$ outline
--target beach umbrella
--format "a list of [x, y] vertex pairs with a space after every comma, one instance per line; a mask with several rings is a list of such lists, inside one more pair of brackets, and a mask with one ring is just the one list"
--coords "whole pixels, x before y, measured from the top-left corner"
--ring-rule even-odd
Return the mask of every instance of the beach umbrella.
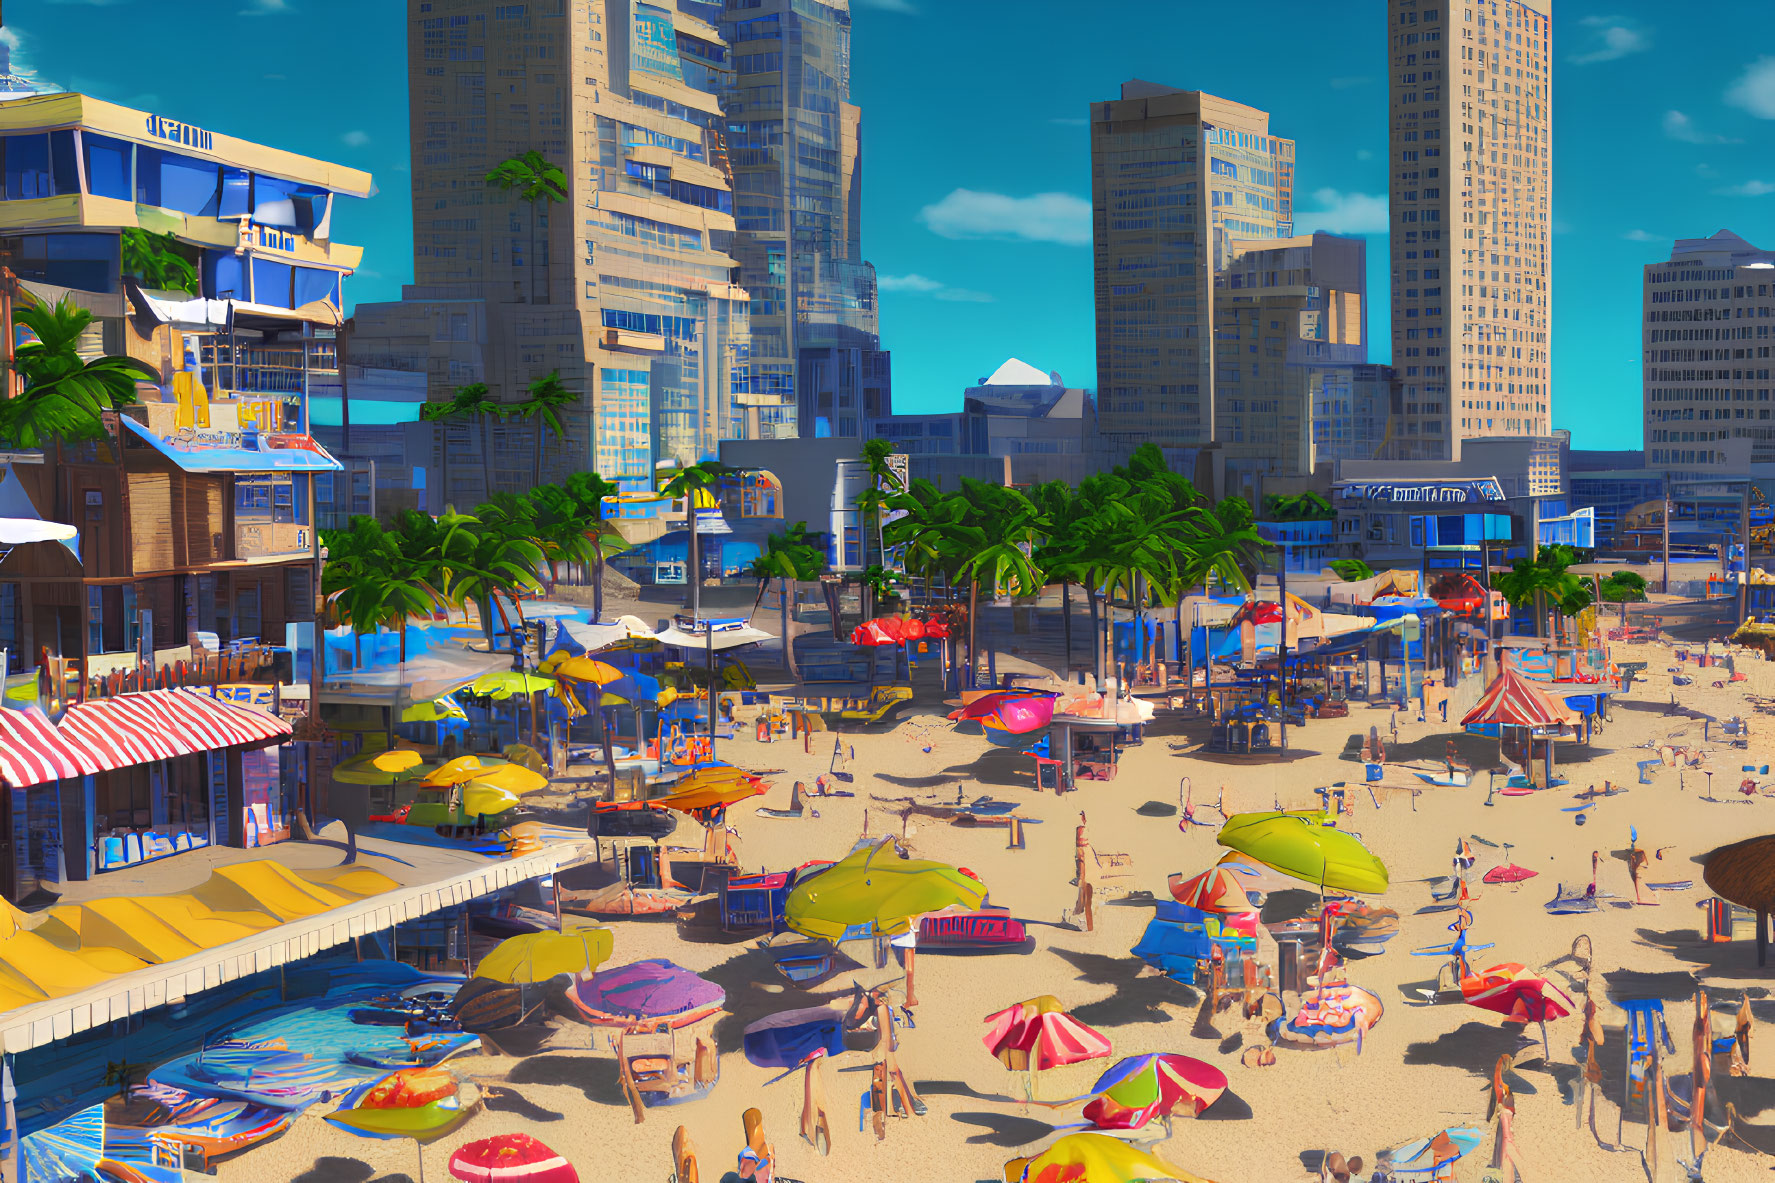
[[421, 787], [433, 788], [440, 787], [449, 787], [476, 779], [498, 765], [494, 762], [484, 763], [476, 756], [469, 755], [456, 758], [428, 772], [420, 782]]
[[452, 1132], [478, 1106], [478, 1095], [465, 1096], [464, 1083], [440, 1067], [403, 1068], [382, 1078], [362, 1083], [344, 1095], [337, 1110], [324, 1116], [328, 1123], [362, 1137], [384, 1139], [413, 1138], [419, 1151], [419, 1178], [423, 1180], [423, 1144]]
[[601, 686], [616, 682], [624, 677], [623, 672], [615, 667], [589, 657], [565, 657], [547, 669], [558, 679], [592, 683]]
[[1003, 705], [1024, 700], [1041, 698], [1056, 699], [1057, 695], [1049, 692], [1033, 691], [1000, 691], [987, 692], [969, 700], [958, 710], [949, 714], [950, 720], [976, 720], [996, 716]]
[[495, 699], [504, 699], [516, 695], [524, 695], [553, 690], [558, 683], [554, 677], [512, 670], [490, 672], [476, 679], [471, 685], [472, 692], [480, 696]]
[[495, 788], [518, 796], [549, 787], [550, 782], [547, 776], [516, 763], [500, 764], [474, 777], [468, 784]]
[[947, 621], [939, 617], [927, 617], [923, 623], [924, 637], [934, 639], [945, 639], [951, 635], [950, 627]]
[[1091, 1091], [1097, 1096], [1084, 1108], [1084, 1116], [1100, 1129], [1140, 1129], [1155, 1117], [1167, 1118], [1181, 1109], [1196, 1117], [1222, 1097], [1229, 1083], [1225, 1073], [1213, 1065], [1181, 1054], [1148, 1054], [1123, 1059], [1097, 1080]]
[[403, 748], [352, 757], [335, 765], [331, 774], [334, 779], [343, 784], [366, 785], [387, 785], [410, 779], [404, 774], [420, 766], [424, 761], [418, 752]]
[[579, 1183], [577, 1172], [566, 1159], [529, 1135], [521, 1133], [507, 1133], [466, 1144], [453, 1153], [448, 1165], [450, 1175], [464, 1183]]
[[1059, 700], [1057, 695], [1047, 692], [1013, 691], [993, 691], [967, 702], [962, 708], [948, 716], [952, 720], [977, 720], [987, 727], [996, 727], [1014, 734], [1021, 734], [1040, 729], [1050, 723]]
[[1509, 859], [1510, 844], [1506, 843], [1504, 846], [1506, 862], [1486, 872], [1483, 877], [1483, 882], [1490, 884], [1508, 884], [1522, 882], [1538, 875], [1537, 871], [1512, 863]]
[[916, 917], [954, 905], [976, 910], [986, 899], [987, 889], [979, 880], [951, 866], [933, 861], [898, 859], [890, 850], [892, 839], [854, 851], [822, 874], [793, 887], [785, 904], [786, 926], [803, 935], [835, 941], [859, 938], [901, 935], [909, 931]]
[[506, 983], [542, 982], [562, 973], [581, 975], [591, 974], [611, 956], [614, 932], [607, 928], [586, 928], [570, 932], [545, 931], [522, 934], [504, 940], [483, 958], [475, 970], [475, 976]]
[[812, 1007], [780, 1012], [754, 1022], [746, 1027], [743, 1034], [743, 1052], [749, 1063], [762, 1068], [791, 1069], [801, 1066], [809, 1057], [818, 1053], [837, 1055], [844, 1052], [844, 1013], [833, 1007]]
[[1471, 1005], [1502, 1015], [1506, 1021], [1520, 1023], [1536, 1022], [1540, 1025], [1546, 1054], [1551, 1062], [1545, 1024], [1548, 1019], [1556, 1019], [1573, 1013], [1577, 1006], [1559, 987], [1518, 963], [1500, 963], [1461, 980], [1460, 986], [1464, 1001]]
[[1220, 914], [1237, 914], [1256, 910], [1246, 894], [1244, 882], [1232, 869], [1223, 865], [1216, 865], [1186, 880], [1179, 873], [1168, 876], [1168, 885], [1173, 897], [1177, 902], [1204, 912]]
[[904, 640], [902, 619], [898, 617], [882, 617], [863, 622], [853, 629], [850, 636], [851, 643], [856, 645], [876, 647], [901, 644]]
[[1360, 894], [1385, 893], [1390, 881], [1386, 866], [1356, 838], [1298, 814], [1271, 812], [1235, 813], [1217, 835], [1218, 842], [1287, 875], [1324, 888]]
[[1206, 1179], [1177, 1167], [1108, 1135], [1088, 1132], [1066, 1135], [1035, 1157], [1013, 1159], [1006, 1163], [1004, 1172], [1006, 1183], [1135, 1183], [1139, 1181], [1172, 1180], [1182, 1183], [1211, 1183]]
[[673, 1028], [687, 1025], [716, 1012], [726, 1001], [725, 991], [719, 986], [665, 959], [651, 959], [597, 972], [579, 982], [568, 994], [582, 1015], [594, 1025], [626, 1026], [645, 1021], [663, 1021]]
[[1704, 882], [1718, 897], [1757, 912], [1757, 958], [1759, 967], [1765, 963], [1767, 923], [1765, 917], [1775, 909], [1775, 835], [1764, 835], [1718, 848], [1707, 856], [1703, 871]]
[[462, 810], [464, 815], [494, 817], [519, 807], [521, 803], [515, 795], [501, 788], [483, 784], [477, 781], [464, 785], [462, 793]]
[[[401, 712], [401, 722], [436, 722], [452, 718], [467, 719], [466, 712], [448, 696], [419, 703], [405, 709]], [[382, 753], [389, 756], [394, 753]]]
[[713, 824], [714, 817], [731, 805], [766, 792], [768, 787], [762, 780], [743, 774], [734, 777], [718, 776], [702, 778], [695, 774], [685, 780], [674, 793], [647, 802], [651, 806], [673, 809], [689, 814], [706, 824]]
[[986, 1017], [988, 1029], [982, 1043], [1009, 1069], [1040, 1071], [1109, 1056], [1112, 1049], [1109, 1040], [1065, 1011], [1061, 1003], [1051, 994], [1020, 1002]]

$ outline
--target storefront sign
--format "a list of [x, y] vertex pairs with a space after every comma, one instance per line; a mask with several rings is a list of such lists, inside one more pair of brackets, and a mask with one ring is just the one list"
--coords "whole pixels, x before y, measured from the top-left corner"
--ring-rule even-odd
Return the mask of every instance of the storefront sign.
[[1500, 501], [1505, 499], [1496, 478], [1479, 478], [1468, 480], [1398, 482], [1352, 482], [1338, 486], [1338, 494], [1342, 499], [1386, 503], [1409, 504], [1455, 504]]
[[155, 138], [207, 151], [213, 149], [213, 137], [211, 132], [187, 124], [169, 120], [157, 115], [147, 115], [146, 120], [146, 133]]

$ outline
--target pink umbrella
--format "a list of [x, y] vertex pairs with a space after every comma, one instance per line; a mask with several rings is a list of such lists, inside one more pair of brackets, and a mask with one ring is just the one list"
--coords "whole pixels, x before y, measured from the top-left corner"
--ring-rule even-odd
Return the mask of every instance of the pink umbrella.
[[1046, 995], [1019, 1003], [988, 1016], [989, 1029], [983, 1040], [985, 1046], [1009, 1068], [1041, 1071], [1111, 1055], [1112, 1048], [1108, 1039], [1067, 1013], [1055, 997]]
[[1185, 879], [1179, 874], [1168, 876], [1168, 885], [1172, 895], [1178, 902], [1205, 912], [1221, 914], [1236, 914], [1256, 911], [1246, 895], [1244, 884], [1236, 873], [1223, 865], [1216, 865], [1195, 876]]

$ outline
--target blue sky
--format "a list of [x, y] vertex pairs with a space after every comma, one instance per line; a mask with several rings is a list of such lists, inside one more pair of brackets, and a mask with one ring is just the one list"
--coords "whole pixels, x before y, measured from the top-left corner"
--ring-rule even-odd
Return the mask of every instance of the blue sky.
[[[1386, 89], [1381, 0], [1342, 4], [1281, 0], [1257, 7], [1199, 0], [1126, 0], [1111, 6], [1060, 0], [854, 0], [853, 97], [864, 108], [864, 250], [882, 277], [884, 341], [894, 354], [895, 407], [907, 411], [951, 409], [964, 387], [1011, 355], [1094, 387], [1087, 108], [1133, 76], [1213, 92], [1272, 111], [1272, 131], [1298, 140], [1297, 203], [1301, 224], [1369, 237], [1371, 337], [1377, 361], [1386, 359]], [[1775, 3], [1741, 0], [1682, 10], [1644, 0], [1555, 0], [1554, 419], [1582, 447], [1639, 447], [1639, 268], [1666, 255], [1671, 241], [1729, 227], [1755, 243], [1775, 244]], [[178, 0], [175, 18], [159, 0], [15, 0], [4, 36], [16, 43], [15, 61], [53, 82], [211, 128], [371, 170], [381, 193], [339, 212], [336, 237], [369, 248], [351, 299], [392, 299], [411, 274], [403, 0]]]

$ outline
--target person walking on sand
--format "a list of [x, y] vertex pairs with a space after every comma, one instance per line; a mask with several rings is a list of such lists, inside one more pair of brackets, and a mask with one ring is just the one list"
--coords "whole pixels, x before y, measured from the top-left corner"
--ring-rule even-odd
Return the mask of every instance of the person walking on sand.
[[1089, 842], [1086, 831], [1086, 815], [1082, 810], [1079, 815], [1080, 823], [1076, 828], [1075, 839], [1075, 882], [1078, 888], [1078, 894], [1075, 911], [1082, 919], [1084, 931], [1094, 931], [1093, 903], [1094, 883], [1096, 876], [1096, 856]]
[[1636, 833], [1628, 850], [1628, 858], [1629, 870], [1634, 890], [1634, 903], [1645, 905], [1653, 905], [1658, 903], [1655, 897], [1650, 899], [1644, 898], [1644, 889], [1641, 880], [1641, 873], [1650, 861], [1647, 852], [1637, 847], [1637, 838]]

